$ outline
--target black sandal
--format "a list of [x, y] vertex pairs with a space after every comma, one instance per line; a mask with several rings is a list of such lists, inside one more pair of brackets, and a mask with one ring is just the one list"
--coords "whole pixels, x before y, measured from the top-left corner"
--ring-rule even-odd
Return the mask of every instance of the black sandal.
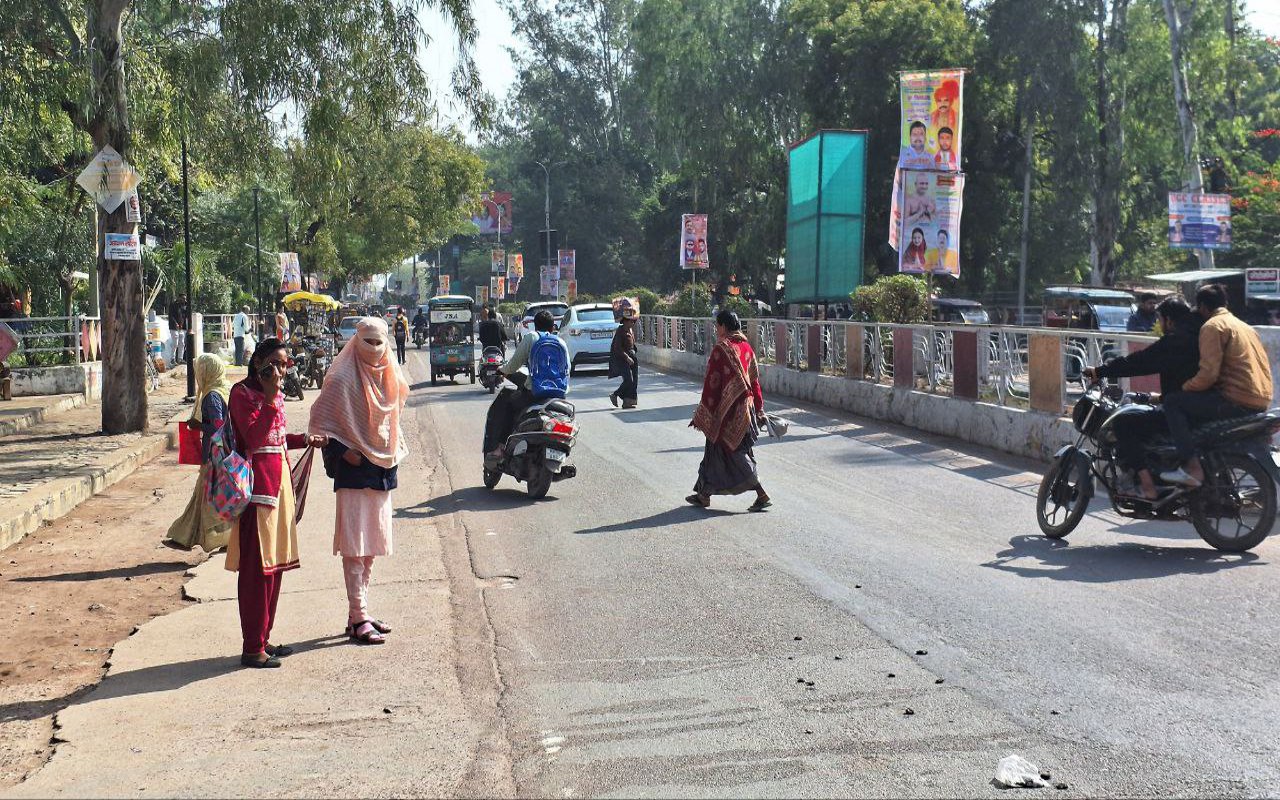
[[285, 645], [275, 645], [267, 644], [264, 649], [267, 655], [271, 657], [280, 658], [286, 657], [292, 655], [296, 651], [292, 647]]
[[758, 498], [748, 509], [749, 512], [762, 512], [772, 505], [771, 499], [767, 498]]
[[264, 659], [260, 659], [258, 655], [242, 654], [241, 659], [241, 664], [245, 667], [261, 669], [264, 668], [278, 668], [283, 665], [278, 659], [269, 655]]
[[695, 493], [685, 497], [686, 502], [704, 508], [709, 508], [710, 504], [710, 498], [704, 501], [700, 495]]
[[[361, 622], [349, 624], [346, 630], [347, 635], [351, 640], [364, 645], [379, 645], [384, 644], [386, 640], [371, 620], [362, 620]], [[360, 634], [360, 629], [366, 625], [370, 626], [368, 630]]]
[[368, 621], [380, 634], [388, 634], [392, 631], [392, 627], [381, 620], [375, 619], [369, 619]]

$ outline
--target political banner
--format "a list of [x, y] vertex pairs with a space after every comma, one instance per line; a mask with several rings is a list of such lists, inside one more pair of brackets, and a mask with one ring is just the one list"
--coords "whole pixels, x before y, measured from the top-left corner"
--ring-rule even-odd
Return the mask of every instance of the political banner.
[[577, 280], [562, 280], [560, 284], [564, 291], [567, 299], [571, 302], [577, 297]]
[[141, 249], [140, 236], [136, 234], [127, 234], [105, 233], [104, 259], [109, 260], [132, 261], [141, 261]]
[[523, 255], [519, 253], [511, 255], [511, 261], [509, 270], [509, 274], [513, 274], [518, 278], [524, 278], [524, 268]]
[[958, 259], [964, 178], [964, 174], [933, 171], [914, 171], [904, 174], [904, 196], [902, 202], [902, 224], [899, 241], [899, 271], [906, 273], [922, 274], [926, 272], [959, 276], [960, 268]]
[[451, 276], [446, 274], [441, 274], [439, 277], [439, 295], [446, 295], [450, 293]]
[[281, 274], [280, 292], [288, 293], [302, 290], [302, 279], [298, 254], [290, 252], [282, 252], [278, 254]]
[[508, 234], [512, 233], [512, 192], [496, 192], [482, 193], [480, 201], [481, 207], [472, 215], [472, 222], [479, 234], [495, 235], [499, 233]]
[[506, 271], [506, 255], [505, 250], [499, 249], [491, 249], [491, 276], [501, 275], [505, 275]]
[[125, 198], [126, 217], [126, 221], [132, 223], [140, 223], [142, 219], [141, 214], [139, 197], [136, 188]]
[[682, 269], [709, 269], [708, 243], [707, 238], [707, 214], [684, 214], [681, 223], [680, 265]]
[[487, 305], [489, 298], [490, 290], [490, 286], [475, 286], [475, 299], [478, 304], [483, 305]]
[[899, 251], [900, 247], [899, 239], [902, 225], [901, 218], [902, 188], [902, 176], [904, 171], [900, 168], [896, 168], [891, 193], [890, 224], [888, 241], [893, 250]]
[[1178, 249], [1230, 250], [1232, 237], [1230, 195], [1221, 194], [1169, 193], [1169, 217], [1168, 230], [1169, 246]]
[[900, 77], [901, 133], [899, 168], [911, 170], [928, 170], [959, 171], [961, 162], [963, 70], [950, 69], [938, 71], [902, 73]]
[[576, 250], [571, 249], [567, 250], [562, 249], [558, 251], [558, 256], [557, 267], [558, 265], [557, 279], [563, 281], [576, 280]]
[[540, 296], [547, 296], [551, 293], [550, 276], [550, 268], [546, 265], [540, 266], [540, 281], [539, 292]]

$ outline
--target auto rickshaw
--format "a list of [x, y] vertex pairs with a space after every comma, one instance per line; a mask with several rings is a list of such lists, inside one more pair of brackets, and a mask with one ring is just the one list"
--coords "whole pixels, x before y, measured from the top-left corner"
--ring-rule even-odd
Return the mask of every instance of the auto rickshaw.
[[474, 301], [471, 297], [462, 295], [442, 295], [428, 299], [428, 332], [431, 384], [436, 385], [439, 377], [447, 376], [452, 382], [457, 375], [468, 374], [473, 385], [477, 379], [474, 355], [474, 334], [473, 313]]

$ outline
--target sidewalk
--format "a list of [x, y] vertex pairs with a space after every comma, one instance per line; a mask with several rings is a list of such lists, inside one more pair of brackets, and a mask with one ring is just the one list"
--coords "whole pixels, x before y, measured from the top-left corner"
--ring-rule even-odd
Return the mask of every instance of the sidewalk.
[[1, 551], [124, 478], [169, 447], [176, 445], [176, 429], [171, 420], [191, 407], [181, 402], [185, 392], [185, 371], [178, 369], [166, 374], [157, 389], [149, 395], [149, 431], [108, 436], [101, 433], [101, 405], [86, 402], [78, 395], [26, 398], [0, 404], [0, 547]]

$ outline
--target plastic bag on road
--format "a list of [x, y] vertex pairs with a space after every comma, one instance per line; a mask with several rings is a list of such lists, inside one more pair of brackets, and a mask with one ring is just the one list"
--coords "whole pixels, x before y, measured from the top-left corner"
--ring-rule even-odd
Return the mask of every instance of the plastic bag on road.
[[1006, 789], [1013, 788], [1036, 788], [1048, 786], [1047, 782], [1041, 776], [1040, 771], [1035, 764], [1016, 754], [1011, 754], [1000, 760], [993, 781], [997, 787]]

